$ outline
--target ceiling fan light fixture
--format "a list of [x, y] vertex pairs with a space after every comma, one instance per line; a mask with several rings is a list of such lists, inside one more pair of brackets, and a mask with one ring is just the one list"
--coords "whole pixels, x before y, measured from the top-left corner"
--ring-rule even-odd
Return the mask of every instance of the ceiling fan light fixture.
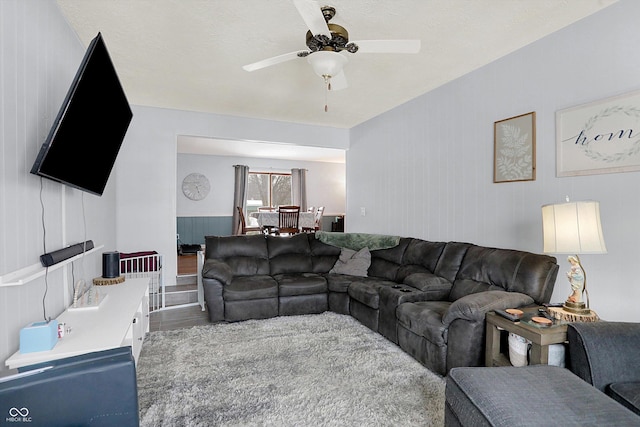
[[339, 53], [331, 51], [318, 51], [307, 56], [307, 60], [317, 75], [324, 78], [335, 76], [341, 72], [344, 66], [348, 62], [347, 58]]

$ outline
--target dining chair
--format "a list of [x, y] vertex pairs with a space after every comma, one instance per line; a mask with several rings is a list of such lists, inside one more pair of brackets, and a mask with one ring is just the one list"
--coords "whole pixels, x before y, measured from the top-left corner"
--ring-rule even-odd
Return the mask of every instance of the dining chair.
[[[315, 215], [315, 210], [317, 209], [313, 206], [309, 206], [307, 209], [307, 213], [310, 213]], [[313, 230], [313, 228], [306, 227], [302, 226], [301, 228], [302, 232], [312, 232]]]
[[313, 208], [309, 208], [308, 212], [313, 214], [313, 218], [314, 222], [312, 226], [308, 227], [302, 226], [304, 227], [301, 227], [303, 232], [310, 233], [314, 232], [320, 229], [320, 220], [322, 216], [324, 209], [323, 205], [322, 207]]
[[[271, 206], [260, 206], [262, 207], [258, 207], [258, 213], [265, 212], [276, 212], [276, 208]], [[275, 226], [270, 225], [267, 225], [263, 226], [263, 231], [267, 234], [273, 234], [273, 230]]]
[[243, 235], [247, 234], [250, 232], [258, 232], [262, 233], [262, 228], [258, 226], [252, 227], [247, 226], [244, 213], [242, 207], [238, 206], [237, 205], [237, 209], [239, 214], [239, 218], [238, 231]]
[[317, 231], [321, 230], [322, 223], [322, 219], [325, 207], [323, 206], [319, 206], [315, 212], [314, 219], [315, 231]]
[[279, 213], [279, 226], [274, 230], [276, 235], [285, 234], [295, 234], [299, 232], [299, 220], [300, 206], [280, 206], [278, 211]]

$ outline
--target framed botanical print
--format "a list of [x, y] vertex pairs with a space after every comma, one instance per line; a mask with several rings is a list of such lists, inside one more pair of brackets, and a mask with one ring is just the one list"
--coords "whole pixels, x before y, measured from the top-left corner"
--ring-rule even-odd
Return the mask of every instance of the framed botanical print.
[[494, 122], [494, 183], [535, 180], [536, 166], [535, 137], [535, 111]]

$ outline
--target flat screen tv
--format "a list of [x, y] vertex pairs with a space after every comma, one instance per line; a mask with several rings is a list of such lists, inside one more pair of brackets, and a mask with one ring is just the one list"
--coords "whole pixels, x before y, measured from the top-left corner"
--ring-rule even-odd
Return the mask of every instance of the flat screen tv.
[[31, 170], [32, 174], [38, 175], [99, 196], [103, 193], [133, 115], [125, 94], [104, 42], [102, 35], [99, 32], [89, 45], [75, 77], [50, 131], [40, 150]]

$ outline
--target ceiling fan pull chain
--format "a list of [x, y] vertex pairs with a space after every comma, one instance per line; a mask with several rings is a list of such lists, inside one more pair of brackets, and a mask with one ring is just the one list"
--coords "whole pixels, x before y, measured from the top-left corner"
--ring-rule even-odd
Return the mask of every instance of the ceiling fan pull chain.
[[325, 81], [325, 104], [324, 109], [325, 113], [328, 112], [328, 94], [331, 89], [331, 83], [330, 81], [331, 77], [327, 75], [324, 75], [323, 77]]

